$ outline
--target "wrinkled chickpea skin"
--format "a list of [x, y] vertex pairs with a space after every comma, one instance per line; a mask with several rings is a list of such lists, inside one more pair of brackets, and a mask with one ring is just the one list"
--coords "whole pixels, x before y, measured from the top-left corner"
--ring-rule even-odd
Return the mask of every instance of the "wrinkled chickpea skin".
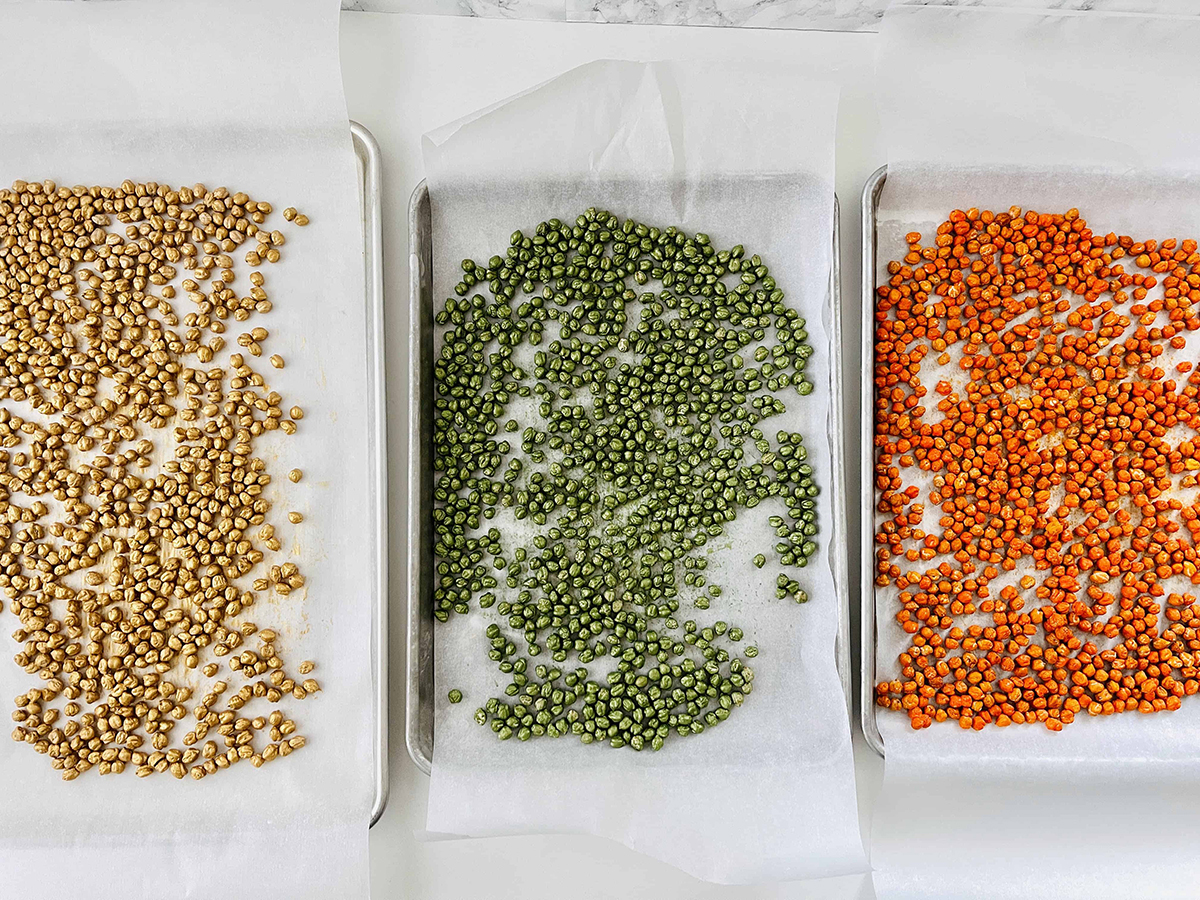
[[[29, 744], [69, 781], [86, 772], [203, 778], [247, 758], [262, 763], [303, 746], [303, 737], [282, 741], [282, 713], [238, 719], [236, 711], [256, 698], [280, 702], [278, 684], [293, 682], [276, 650], [265, 658], [234, 651], [257, 627], [240, 619], [258, 598], [247, 585], [271, 564], [256, 533], [272, 511], [263, 491], [271, 480], [253, 442], [284, 421], [282, 399], [236, 354], [225, 368], [216, 362], [228, 320], [244, 321], [271, 308], [261, 271], [240, 287], [235, 257], [238, 247], [257, 238], [275, 261], [284, 235], [264, 229], [270, 205], [227, 190], [127, 182], [117, 187], [61, 187], [49, 182], [18, 182], [0, 193], [0, 457], [0, 582], [18, 622], [15, 660], [34, 684], [15, 698], [13, 740]], [[268, 337], [265, 328], [248, 331], [250, 350]], [[304, 584], [297, 567], [289, 562], [288, 588]], [[182, 295], [191, 310], [181, 315], [171, 302]], [[220, 657], [230, 660], [225, 680], [208, 682], [221, 673]]]
[[1200, 465], [1200, 375], [1182, 355], [1189, 333], [1200, 328], [1200, 253], [1195, 240], [1146, 240], [1094, 232], [1075, 210], [1051, 215], [1012, 209], [1006, 212], [953, 211], [927, 246], [917, 232], [907, 235], [908, 253], [887, 266], [888, 278], [876, 288], [875, 389], [876, 584], [882, 598], [895, 598], [897, 626], [908, 636], [897, 677], [876, 684], [878, 706], [907, 713], [914, 730], [950, 719], [966, 730], [1038, 722], [1056, 732], [1082, 712], [1094, 716], [1171, 711], [1200, 689], [1200, 610], [1186, 586], [1200, 584], [1200, 506], [1194, 499]]

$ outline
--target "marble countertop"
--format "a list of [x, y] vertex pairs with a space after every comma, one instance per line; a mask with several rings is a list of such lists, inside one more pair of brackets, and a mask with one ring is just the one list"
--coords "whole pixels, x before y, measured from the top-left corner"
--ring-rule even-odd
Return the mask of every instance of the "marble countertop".
[[455, 15], [575, 22], [728, 26], [847, 31], [867, 31], [876, 29], [889, 0], [345, 0], [343, 8], [349, 10]]
[[[344, 10], [470, 16], [550, 21], [743, 27], [837, 31], [876, 31], [891, 0], [343, 0]], [[992, 6], [1162, 14], [1197, 15], [1198, 0], [902, 0], [911, 5]]]

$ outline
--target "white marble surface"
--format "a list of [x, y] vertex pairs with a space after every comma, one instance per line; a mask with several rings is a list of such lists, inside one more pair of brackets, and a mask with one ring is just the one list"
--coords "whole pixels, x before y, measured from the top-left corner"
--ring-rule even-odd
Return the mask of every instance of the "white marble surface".
[[850, 31], [874, 30], [888, 0], [569, 0], [574, 8], [574, 20], [619, 23], [708, 25]]
[[345, 10], [472, 16], [574, 22], [728, 26], [847, 31], [875, 30], [889, 0], [343, 0]]
[[[472, 16], [550, 21], [714, 26], [839, 31], [875, 31], [891, 0], [344, 0], [343, 9], [360, 11]], [[1181, 15], [1200, 15], [1200, 0], [897, 0], [912, 5], [938, 5], [964, 7], [990, 6]]]

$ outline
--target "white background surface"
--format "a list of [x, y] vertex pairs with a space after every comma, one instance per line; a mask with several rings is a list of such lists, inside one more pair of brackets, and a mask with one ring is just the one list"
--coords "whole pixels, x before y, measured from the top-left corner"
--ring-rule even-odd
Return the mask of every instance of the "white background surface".
[[[404, 474], [407, 463], [403, 439], [408, 403], [404, 381], [408, 327], [407, 206], [410, 193], [423, 176], [420, 139], [425, 132], [595, 58], [768, 60], [808, 66], [844, 84], [838, 127], [837, 186], [842, 208], [843, 342], [848, 349], [859, 344], [859, 195], [865, 179], [883, 162], [871, 85], [875, 36], [864, 34], [561, 24], [344, 12], [341, 17], [343, 74], [350, 116], [371, 129], [382, 147], [389, 391], [392, 580], [391, 797], [385, 816], [371, 832], [371, 880], [374, 899], [417, 898], [425, 900], [587, 900], [616, 897], [631, 900], [790, 898], [861, 900], [874, 896], [865, 876], [757, 887], [725, 887], [706, 884], [608, 840], [579, 836], [533, 836], [430, 842], [415, 839], [425, 823], [428, 780], [409, 760], [403, 736], [404, 658]], [[864, 829], [870, 829], [866, 813], [883, 772], [879, 760], [856, 738], [859, 797]], [[843, 357], [847, 391], [846, 424], [851, 435], [857, 431], [856, 388], [863, 376], [854, 352]], [[847, 493], [858, 497], [858, 444], [846, 440]], [[857, 583], [856, 551], [851, 547], [850, 584]], [[857, 533], [856, 503], [850, 502], [850, 534]]]

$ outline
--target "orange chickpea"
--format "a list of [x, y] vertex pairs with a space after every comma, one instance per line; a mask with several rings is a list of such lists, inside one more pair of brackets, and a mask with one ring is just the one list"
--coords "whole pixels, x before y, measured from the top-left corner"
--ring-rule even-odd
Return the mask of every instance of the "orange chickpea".
[[[1200, 688], [1200, 611], [1192, 594], [1168, 594], [1163, 583], [1179, 576], [1200, 585], [1200, 507], [1173, 493], [1200, 480], [1200, 371], [1163, 353], [1185, 350], [1189, 333], [1200, 329], [1200, 245], [1194, 240], [1144, 240], [1093, 231], [1075, 208], [1063, 214], [1025, 212], [1017, 206], [1006, 211], [954, 210], [927, 246], [918, 232], [907, 233], [905, 257], [887, 265], [888, 279], [876, 291], [875, 434], [877, 500], [892, 518], [878, 531], [876, 586], [902, 592], [896, 623], [910, 638], [899, 660], [903, 677], [876, 685], [876, 703], [907, 714], [914, 730], [955, 719], [963, 730], [1037, 723], [1057, 732], [1085, 712], [1090, 716], [1173, 711]], [[928, 387], [920, 378], [926, 356], [959, 373]], [[928, 503], [939, 511], [932, 528], [919, 528]], [[1037, 597], [1028, 611], [1020, 591]]]

